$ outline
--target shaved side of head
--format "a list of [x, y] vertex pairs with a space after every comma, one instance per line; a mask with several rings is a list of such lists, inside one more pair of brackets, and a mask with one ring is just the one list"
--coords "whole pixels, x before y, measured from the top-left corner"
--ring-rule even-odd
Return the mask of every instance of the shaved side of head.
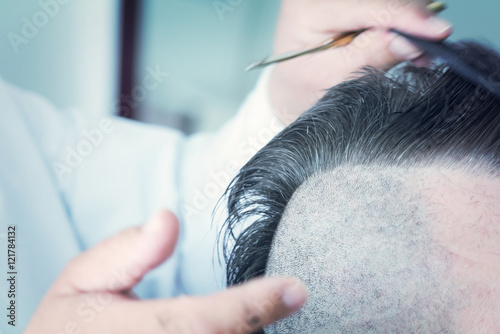
[[[357, 333], [408, 332], [458, 332], [457, 324], [461, 324], [460, 328], [471, 327], [479, 328], [472, 324], [460, 323], [471, 304], [473, 289], [467, 290], [469, 283], [457, 274], [458, 265], [450, 238], [442, 235], [440, 231], [447, 231], [452, 212], [461, 209], [444, 202], [447, 196], [470, 198], [474, 193], [449, 179], [450, 171], [440, 172], [427, 168], [406, 168], [362, 166], [351, 167], [345, 166], [313, 176], [301, 185], [288, 203], [276, 232], [269, 256], [266, 276], [294, 276], [300, 278], [309, 289], [309, 300], [304, 308], [296, 314], [269, 327], [266, 333], [327, 333], [346, 332]], [[492, 211], [479, 213], [469, 208], [464, 209], [470, 216], [463, 222], [454, 221], [458, 230], [463, 226], [478, 224], [477, 218], [483, 215], [485, 220], [491, 219]], [[492, 234], [499, 231], [498, 227], [491, 230]], [[447, 210], [435, 210], [444, 205]], [[494, 214], [500, 212], [498, 204]], [[479, 241], [478, 237], [467, 241]]]

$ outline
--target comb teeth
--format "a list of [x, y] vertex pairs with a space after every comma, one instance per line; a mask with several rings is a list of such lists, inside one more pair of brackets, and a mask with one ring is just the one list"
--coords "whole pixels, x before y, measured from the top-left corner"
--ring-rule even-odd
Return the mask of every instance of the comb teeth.
[[403, 37], [430, 55], [436, 57], [442, 58], [449, 68], [467, 80], [481, 86], [500, 99], [500, 88], [487, 79], [488, 75], [472, 67], [463, 61], [457, 51], [451, 46], [441, 41], [435, 41], [424, 39], [404, 33], [395, 29], [391, 29], [389, 30]]

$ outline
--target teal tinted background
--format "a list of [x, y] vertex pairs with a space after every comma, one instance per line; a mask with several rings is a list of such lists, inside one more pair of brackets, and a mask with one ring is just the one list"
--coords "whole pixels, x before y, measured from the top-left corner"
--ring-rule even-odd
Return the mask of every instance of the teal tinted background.
[[[117, 67], [119, 0], [96, 1], [98, 0], [58, 0], [24, 0], [18, 1], [0, 0], [0, 75], [5, 80], [20, 87], [40, 93], [61, 109], [75, 107], [96, 115], [112, 113], [117, 97]], [[32, 25], [35, 29], [30, 34], [23, 34], [25, 27]], [[26, 43], [17, 44], [15, 35], [21, 37]]]
[[500, 1], [496, 0], [452, 0], [447, 2], [449, 7], [440, 15], [453, 23], [455, 28], [452, 40], [467, 38], [467, 39], [474, 38], [491, 45], [500, 51], [500, 16]]
[[260, 71], [248, 72], [243, 71], [250, 63], [269, 54], [271, 49], [279, 1], [251, 0], [216, 1], [198, 0], [174, 0], [164, 1], [148, 0], [144, 3], [141, 55], [137, 75], [139, 79], [146, 75], [145, 67], [158, 65], [171, 75], [159, 88], [152, 91], [142, 106], [142, 118], [152, 121], [176, 122], [172, 117], [167, 119], [158, 117], [166, 113], [171, 115], [185, 114], [193, 130], [213, 130], [237, 110], [245, 96], [255, 83]]

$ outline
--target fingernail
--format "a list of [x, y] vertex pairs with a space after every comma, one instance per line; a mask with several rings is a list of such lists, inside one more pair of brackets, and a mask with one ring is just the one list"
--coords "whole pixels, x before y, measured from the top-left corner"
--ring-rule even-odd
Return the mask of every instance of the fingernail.
[[430, 32], [431, 32], [438, 35], [446, 32], [452, 29], [453, 25], [449, 22], [439, 17], [435, 16], [431, 16], [426, 20], [426, 24]]
[[143, 233], [151, 235], [156, 235], [156, 234], [161, 232], [162, 230], [163, 221], [163, 217], [162, 213], [158, 213], [147, 221], [142, 227], [141, 229]]
[[390, 43], [389, 48], [394, 55], [401, 59], [408, 60], [414, 59], [418, 57], [423, 54], [423, 52], [403, 37], [398, 36]]
[[282, 298], [283, 303], [290, 309], [298, 309], [303, 305], [307, 298], [307, 292], [305, 287], [300, 281], [296, 281], [285, 288]]

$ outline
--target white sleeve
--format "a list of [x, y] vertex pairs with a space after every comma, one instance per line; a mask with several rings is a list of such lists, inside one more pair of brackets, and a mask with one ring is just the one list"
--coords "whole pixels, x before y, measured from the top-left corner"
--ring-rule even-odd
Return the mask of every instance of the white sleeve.
[[100, 241], [128, 227], [142, 223], [160, 208], [168, 208], [175, 212], [181, 220], [181, 235], [176, 251], [170, 259], [145, 277], [136, 290], [141, 297], [166, 297], [184, 293], [204, 294], [224, 288], [223, 272], [225, 266], [219, 265], [214, 253], [217, 235], [222, 217], [212, 225], [211, 213], [216, 203], [237, 171], [258, 149], [266, 144], [283, 126], [275, 116], [269, 102], [267, 85], [269, 72], [265, 72], [254, 90], [245, 101], [236, 116], [215, 135], [200, 134], [187, 139], [179, 133], [169, 129], [147, 125], [114, 117], [99, 119], [91, 119], [86, 115], [73, 111], [60, 111], [39, 96], [16, 89], [12, 89], [18, 103], [25, 104], [23, 116], [41, 156], [53, 177], [53, 182], [58, 190], [79, 249], [88, 249]]
[[255, 153], [285, 127], [275, 115], [268, 98], [268, 88], [269, 76], [272, 69], [268, 69], [261, 76], [255, 88], [248, 96], [235, 116], [215, 135], [198, 135], [191, 138], [185, 144], [184, 152], [189, 152], [183, 156], [181, 174], [181, 216], [184, 223], [182, 237], [182, 249], [180, 262], [182, 287], [185, 294], [202, 294], [219, 290], [225, 287], [224, 264], [219, 259], [217, 239], [222, 223], [226, 217], [224, 203], [220, 202], [220, 209], [212, 220], [212, 213], [217, 202], [238, 171]]
[[[16, 269], [19, 273], [17, 284], [18, 327], [20, 333], [26, 325], [44, 295], [71, 258], [105, 238], [129, 226], [140, 224], [159, 208], [166, 207], [178, 211], [179, 150], [185, 138], [175, 131], [148, 126], [116, 118], [93, 120], [77, 112], [60, 111], [40, 96], [24, 91], [5, 83], [0, 78], [0, 160], [0, 244], [4, 245], [8, 225], [15, 225], [18, 233]], [[178, 252], [172, 258], [146, 277], [135, 290], [143, 297], [170, 296], [177, 294]], [[7, 269], [7, 260], [5, 256], [0, 262]], [[2, 290], [6, 284], [0, 283]]]
[[[40, 158], [44, 163], [55, 187], [59, 192], [59, 197], [68, 217], [66, 224], [75, 231], [74, 236], [77, 246], [81, 251], [90, 248], [100, 241], [126, 228], [144, 223], [153, 213], [162, 208], [167, 208], [178, 214], [179, 191], [178, 187], [179, 175], [180, 149], [185, 138], [179, 132], [166, 128], [147, 125], [117, 117], [101, 118], [91, 118], [85, 114], [69, 110], [60, 111], [40, 96], [5, 84], [22, 115], [25, 124], [30, 130], [31, 139], [36, 145]], [[138, 294], [144, 297], [176, 295], [178, 256], [175, 252], [172, 257], [157, 270], [146, 277], [137, 289]], [[55, 221], [50, 224], [56, 226], [63, 222]], [[46, 199], [40, 197], [39, 201], [43, 203]], [[60, 238], [66, 238], [61, 232]], [[159, 275], [161, 280], [154, 279]], [[40, 171], [32, 170], [36, 174]]]
[[[79, 126], [79, 138], [74, 144], [64, 148], [64, 160], [60, 160], [67, 165], [73, 163], [72, 171], [68, 175], [68, 183], [61, 177], [74, 223], [79, 232], [83, 248], [90, 248], [100, 241], [126, 228], [142, 224], [157, 211], [163, 208], [169, 209], [178, 215], [179, 200], [178, 177], [179, 173], [180, 153], [184, 137], [175, 131], [114, 117], [91, 125]], [[145, 277], [135, 290], [143, 298], [172, 296], [177, 294], [177, 285], [178, 250], [167, 261]], [[78, 154], [82, 159], [75, 158]]]

